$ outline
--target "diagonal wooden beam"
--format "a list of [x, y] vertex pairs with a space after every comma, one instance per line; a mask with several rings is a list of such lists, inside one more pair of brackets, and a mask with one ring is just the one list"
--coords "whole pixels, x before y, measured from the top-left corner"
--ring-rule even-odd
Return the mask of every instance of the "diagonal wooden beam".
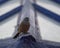
[[22, 10], [22, 6], [20, 6], [10, 11], [5, 14], [4, 13], [1, 17], [0, 15], [0, 22], [4, 21], [6, 19], [19, 12]]
[[[43, 14], [52, 19], [60, 23], [60, 15], [57, 15], [57, 14], [50, 11], [36, 4], [33, 4], [34, 8], [39, 12]], [[0, 17], [0, 22], [1, 22], [10, 17], [16, 13], [19, 13], [17, 12], [21, 11], [22, 7], [21, 5], [20, 7], [18, 7], [7, 13], [1, 16]]]
[[60, 0], [50, 0], [59, 4], [60, 4]]
[[0, 0], [0, 5], [1, 5], [11, 0]]
[[44, 8], [39, 5], [35, 4], [33, 4], [34, 8], [39, 12], [43, 14], [52, 19], [60, 23], [60, 15], [56, 15], [58, 14], [52, 12], [47, 9]]

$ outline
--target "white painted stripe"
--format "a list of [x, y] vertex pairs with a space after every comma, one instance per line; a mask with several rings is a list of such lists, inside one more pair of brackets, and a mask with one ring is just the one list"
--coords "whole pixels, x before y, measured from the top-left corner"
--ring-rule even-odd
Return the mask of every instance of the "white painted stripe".
[[20, 4], [19, 0], [14, 2], [13, 1], [9, 1], [9, 2], [5, 4], [0, 7], [0, 16], [6, 13], [19, 6], [20, 6]]
[[54, 5], [42, 2], [37, 2], [37, 4], [53, 12], [59, 15], [60, 15], [60, 8], [55, 6]]

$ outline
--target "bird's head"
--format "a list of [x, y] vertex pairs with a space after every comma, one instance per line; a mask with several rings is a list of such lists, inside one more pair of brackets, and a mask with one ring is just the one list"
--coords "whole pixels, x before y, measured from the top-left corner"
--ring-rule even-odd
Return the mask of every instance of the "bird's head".
[[25, 23], [29, 22], [29, 18], [27, 17], [25, 18], [24, 18], [22, 22]]

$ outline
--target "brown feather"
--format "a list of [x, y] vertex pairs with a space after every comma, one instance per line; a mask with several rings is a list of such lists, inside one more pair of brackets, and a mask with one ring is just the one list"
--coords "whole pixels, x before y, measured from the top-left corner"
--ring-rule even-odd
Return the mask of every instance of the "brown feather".
[[30, 25], [29, 18], [25, 18], [21, 23], [18, 28], [18, 33], [12, 38], [17, 38], [17, 35], [18, 37], [21, 32], [25, 33], [23, 34], [27, 33], [30, 27]]

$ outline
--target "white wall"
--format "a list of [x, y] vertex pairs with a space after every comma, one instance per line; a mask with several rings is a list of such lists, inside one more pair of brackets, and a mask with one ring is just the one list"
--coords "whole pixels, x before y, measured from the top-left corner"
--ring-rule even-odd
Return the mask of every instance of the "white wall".
[[[57, 42], [60, 42], [60, 25], [57, 24], [56, 22], [46, 17], [43, 17], [43, 16], [46, 16], [40, 13], [37, 13], [38, 15], [37, 16], [38, 16], [38, 23], [39, 23], [40, 31], [43, 40], [57, 41]], [[19, 16], [18, 12], [17, 14], [14, 15], [15, 17], [13, 17], [7, 20], [7, 21], [4, 21], [4, 23], [0, 24], [0, 39], [4, 39], [4, 38], [11, 37], [15, 29], [16, 23], [17, 22], [17, 16]], [[45, 1], [44, 0], [41, 0], [41, 1], [38, 0], [37, 2], [37, 4], [41, 5], [42, 7], [44, 7], [50, 10], [50, 11], [55, 12], [55, 13], [60, 15], [59, 5], [57, 5], [54, 3], [53, 2], [49, 2], [48, 0], [45, 0]], [[18, 6], [19, 6], [20, 3], [19, 0], [16, 1], [16, 0], [11, 1], [3, 5], [3, 6], [0, 7], [0, 15], [4, 14], [5, 13], [13, 9], [14, 8]], [[47, 1], [47, 2], [46, 1]], [[47, 3], [48, 2], [48, 3]]]
[[[38, 17], [40, 29], [42, 38], [44, 40], [56, 41], [60, 42], [60, 24], [59, 24], [56, 22], [52, 20], [47, 17], [44, 17], [46, 16], [40, 13], [38, 13]], [[50, 1], [49, 3], [49, 0], [39, 0], [41, 1], [36, 3], [43, 7], [59, 15], [60, 15], [60, 8], [59, 10], [60, 6]]]

